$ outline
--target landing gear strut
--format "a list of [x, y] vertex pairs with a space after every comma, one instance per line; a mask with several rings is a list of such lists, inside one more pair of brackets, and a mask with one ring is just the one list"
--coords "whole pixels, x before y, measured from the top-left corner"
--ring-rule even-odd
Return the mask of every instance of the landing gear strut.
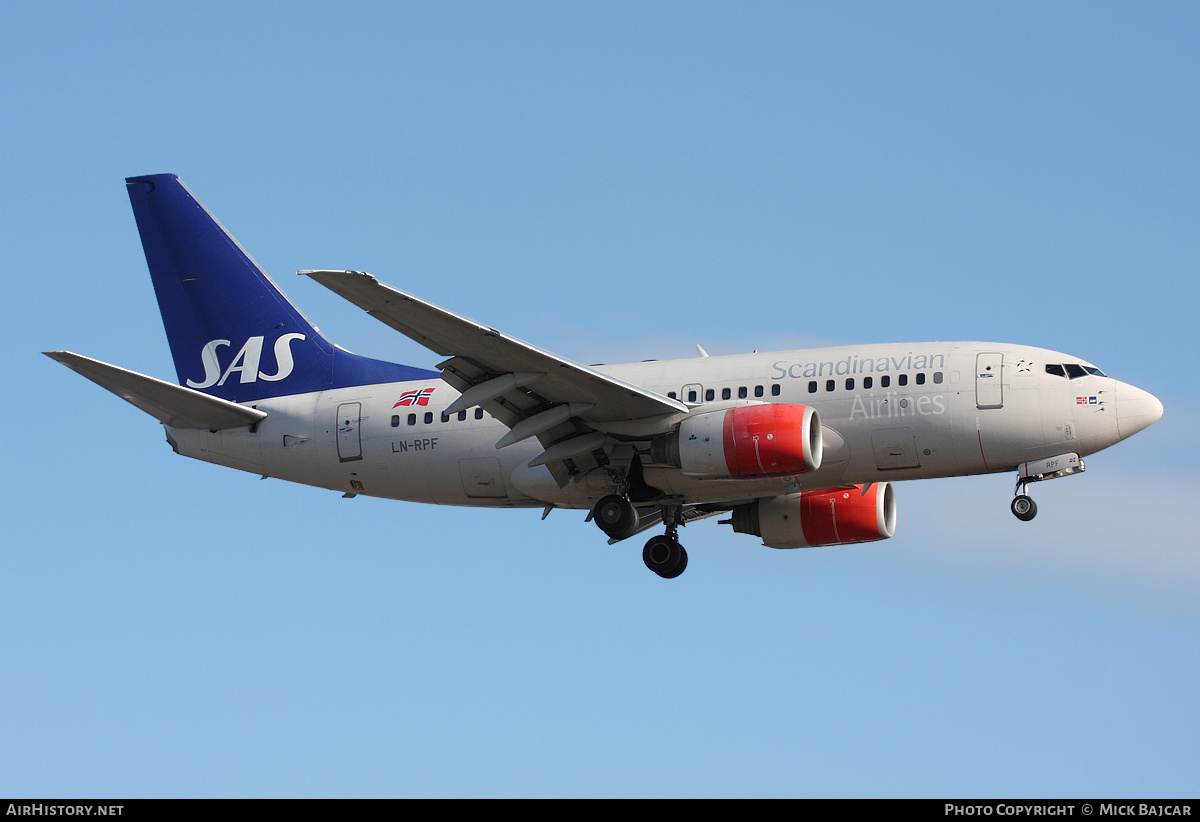
[[668, 579], [678, 577], [686, 569], [688, 561], [687, 552], [679, 542], [677, 536], [677, 531], [681, 509], [677, 506], [663, 507], [663, 519], [667, 527], [664, 535], [652, 537], [646, 544], [643, 551], [643, 561], [650, 570], [662, 577]]
[[1030, 479], [1019, 472], [1014, 491], [1014, 498], [1010, 506], [1012, 512], [1020, 521], [1030, 521], [1037, 515], [1037, 506], [1033, 499], [1027, 494], [1027, 484]]

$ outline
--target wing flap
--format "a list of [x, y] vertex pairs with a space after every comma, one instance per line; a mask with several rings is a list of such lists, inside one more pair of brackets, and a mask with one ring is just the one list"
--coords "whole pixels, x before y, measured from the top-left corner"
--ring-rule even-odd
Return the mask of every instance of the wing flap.
[[217, 430], [248, 426], [267, 418], [265, 412], [235, 403], [67, 351], [51, 351], [44, 354], [118, 396], [171, 427]]

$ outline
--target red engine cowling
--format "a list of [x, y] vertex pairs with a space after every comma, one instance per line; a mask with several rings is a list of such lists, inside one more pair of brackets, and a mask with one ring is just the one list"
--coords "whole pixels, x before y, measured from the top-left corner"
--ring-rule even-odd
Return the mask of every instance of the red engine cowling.
[[869, 542], [889, 538], [895, 533], [896, 507], [893, 487], [887, 482], [870, 484], [864, 495], [862, 485], [806, 491], [796, 494], [765, 499], [735, 508], [730, 522], [735, 531], [762, 537], [766, 546], [776, 548], [797, 548]]
[[820, 420], [815, 409], [801, 404], [774, 403], [745, 406], [695, 415], [684, 420], [677, 435], [678, 464], [686, 474], [707, 478], [745, 478], [796, 475], [815, 471], [821, 466], [822, 440]]

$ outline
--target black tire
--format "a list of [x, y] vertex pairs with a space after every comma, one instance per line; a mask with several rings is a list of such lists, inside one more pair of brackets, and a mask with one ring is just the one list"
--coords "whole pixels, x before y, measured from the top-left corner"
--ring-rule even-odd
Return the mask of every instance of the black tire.
[[1037, 515], [1037, 508], [1036, 504], [1032, 498], [1026, 495], [1018, 495], [1013, 500], [1010, 507], [1014, 516], [1023, 521], [1030, 521]]
[[678, 542], [664, 535], [651, 538], [645, 545], [643, 552], [643, 561], [648, 568], [661, 577], [668, 579], [677, 577], [687, 568], [687, 553]]
[[663, 578], [670, 579], [676, 578], [682, 574], [686, 568], [688, 563], [688, 556], [686, 551], [681, 544], [675, 543], [678, 550], [678, 559], [674, 569], [671, 572], [660, 574]]
[[602, 498], [593, 509], [593, 518], [599, 528], [607, 534], [610, 538], [621, 539], [627, 538], [637, 532], [639, 521], [637, 510], [626, 498], [616, 495], [609, 495]]

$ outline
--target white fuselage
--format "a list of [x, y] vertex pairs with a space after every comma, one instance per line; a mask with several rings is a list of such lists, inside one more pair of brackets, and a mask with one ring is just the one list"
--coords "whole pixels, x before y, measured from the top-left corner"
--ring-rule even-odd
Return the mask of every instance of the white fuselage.
[[[982, 342], [865, 345], [650, 362], [597, 367], [599, 371], [687, 403], [693, 414], [750, 404], [775, 402], [810, 405], [818, 411], [825, 438], [822, 467], [799, 479], [804, 488], [1009, 471], [1019, 464], [1070, 452], [1085, 456], [1115, 443], [1158, 419], [1149, 394], [1103, 375], [1061, 376], [1047, 371], [1047, 364], [1086, 364], [1080, 359], [1033, 347]], [[494, 445], [509, 429], [477, 408], [443, 419], [443, 410], [460, 394], [447, 384], [431, 379], [417, 382], [390, 383], [270, 398], [251, 404], [269, 415], [257, 426], [212, 432], [192, 429], [167, 429], [178, 453], [247, 471], [349, 493], [429, 503], [477, 506], [546, 506], [589, 508], [612, 488], [604, 471], [576, 477], [561, 488], [544, 466], [526, 466], [544, 447], [532, 438], [498, 450]], [[645, 483], [690, 503], [734, 502], [790, 492], [796, 479], [700, 479], [674, 466], [655, 464], [642, 452]], [[396, 405], [404, 393], [433, 387], [423, 405]], [[614, 421], [610, 434], [620, 434], [623, 421]]]

